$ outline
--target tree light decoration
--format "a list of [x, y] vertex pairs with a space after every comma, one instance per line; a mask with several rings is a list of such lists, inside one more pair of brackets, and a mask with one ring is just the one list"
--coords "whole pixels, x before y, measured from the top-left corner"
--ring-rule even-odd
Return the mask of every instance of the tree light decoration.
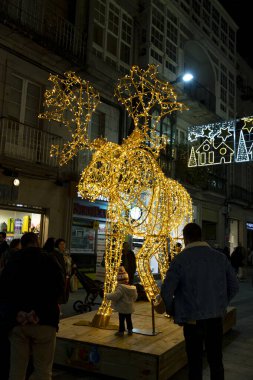
[[[168, 241], [170, 234], [180, 226], [191, 220], [192, 214], [192, 206], [189, 194], [177, 181], [166, 178], [158, 164], [156, 159], [163, 144], [157, 137], [154, 129], [150, 132], [148, 126], [155, 106], [160, 107], [156, 122], [169, 113], [183, 108], [182, 104], [176, 102], [176, 96], [171, 85], [157, 80], [157, 68], [150, 65], [146, 71], [134, 66], [130, 71], [130, 75], [126, 76], [120, 80], [115, 91], [117, 98], [126, 108], [134, 123], [134, 129], [131, 135], [123, 141], [122, 145], [102, 140], [91, 143], [84, 134], [86, 130], [72, 101], [72, 93], [69, 101], [66, 91], [59, 94], [54, 87], [46, 93], [45, 104], [54, 105], [56, 109], [56, 117], [51, 110], [50, 119], [62, 121], [62, 116], [58, 113], [70, 112], [76, 133], [72, 135], [75, 141], [69, 143], [72, 156], [77, 153], [78, 149], [88, 148], [94, 150], [91, 162], [82, 172], [78, 190], [82, 197], [92, 201], [105, 196], [108, 200], [106, 232], [105, 276], [104, 293], [113, 292], [117, 283], [117, 275], [121, 260], [122, 246], [127, 234], [131, 234], [145, 239], [143, 245], [136, 255], [137, 269], [140, 279], [149, 300], [155, 299], [160, 292], [150, 268], [150, 259], [155, 255], [163, 279], [168, 268]], [[93, 326], [102, 327], [107, 325], [112, 311], [111, 302], [104, 299], [92, 322]], [[83, 81], [72, 73], [71, 77], [74, 83], [69, 83], [69, 88], [81, 89]], [[68, 161], [70, 154], [65, 146], [60, 154], [62, 162]], [[85, 111], [90, 114], [91, 110], [88, 106]], [[49, 114], [45, 113], [41, 116], [47, 118]], [[90, 87], [86, 90], [94, 94]], [[83, 113], [85, 125], [87, 119]], [[79, 96], [78, 103], [83, 103]], [[135, 213], [130, 211], [134, 209]]]

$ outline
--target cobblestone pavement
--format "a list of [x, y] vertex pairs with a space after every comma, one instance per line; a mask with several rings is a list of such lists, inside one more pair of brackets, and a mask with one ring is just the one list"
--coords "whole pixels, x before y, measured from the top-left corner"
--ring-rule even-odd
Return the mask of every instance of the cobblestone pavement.
[[[228, 380], [253, 380], [253, 296], [252, 277], [253, 271], [253, 267], [248, 267], [246, 273], [246, 278], [240, 282], [240, 291], [231, 303], [231, 306], [235, 306], [237, 309], [237, 324], [233, 329], [224, 336], [224, 347], [223, 351], [225, 372], [225, 378]], [[54, 368], [53, 380], [90, 380], [109, 379], [109, 377], [98, 375], [98, 376], [78, 371], [71, 371], [64, 369]], [[62, 306], [63, 317], [67, 317], [76, 314], [72, 308], [73, 302], [77, 299], [83, 299], [84, 294], [84, 290], [80, 290], [76, 293], [71, 293], [68, 304]], [[170, 380], [187, 380], [187, 368], [185, 367], [172, 377]], [[205, 363], [203, 380], [210, 380], [207, 363]], [[140, 380], [138, 379], [131, 379], [134, 380]]]

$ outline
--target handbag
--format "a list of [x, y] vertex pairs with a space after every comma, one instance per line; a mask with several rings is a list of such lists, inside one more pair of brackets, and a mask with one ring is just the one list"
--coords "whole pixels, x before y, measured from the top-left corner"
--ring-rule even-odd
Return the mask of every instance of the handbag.
[[76, 292], [78, 289], [78, 279], [76, 275], [74, 274], [73, 273], [70, 279], [70, 288], [71, 292]]

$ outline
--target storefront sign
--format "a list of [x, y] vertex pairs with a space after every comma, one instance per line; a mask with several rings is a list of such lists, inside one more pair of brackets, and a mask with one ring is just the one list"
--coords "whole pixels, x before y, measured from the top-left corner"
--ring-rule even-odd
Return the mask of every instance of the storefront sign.
[[106, 210], [101, 208], [97, 206], [89, 206], [77, 203], [74, 203], [74, 207], [73, 212], [74, 215], [79, 215], [91, 217], [96, 218], [101, 218], [105, 219], [106, 217]]

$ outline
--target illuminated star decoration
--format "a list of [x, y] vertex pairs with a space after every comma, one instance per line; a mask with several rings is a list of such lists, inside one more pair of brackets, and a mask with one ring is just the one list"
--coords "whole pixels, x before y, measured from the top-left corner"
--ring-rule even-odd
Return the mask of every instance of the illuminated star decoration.
[[202, 133], [202, 137], [208, 137], [209, 138], [212, 132], [209, 127], [205, 127], [207, 128], [204, 128]]
[[253, 116], [249, 117], [242, 118], [243, 122], [244, 120], [244, 125], [242, 129], [248, 131], [248, 133], [252, 133], [251, 132], [253, 128]]
[[[153, 107], [158, 107], [160, 113], [157, 117], [157, 122], [167, 114], [175, 110], [183, 109], [183, 105], [176, 102], [176, 96], [171, 85], [160, 81], [156, 78], [157, 68], [151, 65], [146, 71], [134, 66], [129, 75], [119, 80], [115, 93], [118, 98], [125, 106], [134, 121], [135, 128], [131, 135], [123, 141], [122, 145], [100, 139], [95, 143], [89, 141], [87, 136], [86, 119], [79, 117], [78, 104], [82, 104], [86, 99], [88, 95], [81, 91], [83, 98], [76, 97], [77, 105], [73, 103], [69, 108], [69, 101], [62, 101], [61, 96], [67, 95], [59, 87], [60, 94], [53, 89], [47, 93], [46, 104], [48, 99], [57, 99], [54, 104], [57, 114], [59, 109], [58, 102], [61, 106], [61, 113], [56, 117], [61, 121], [66, 110], [70, 111], [75, 149], [71, 151], [72, 156], [78, 152], [78, 148], [89, 148], [94, 151], [91, 161], [82, 173], [78, 187], [78, 191], [83, 198], [93, 201], [102, 196], [108, 198], [108, 203], [106, 223], [106, 241], [104, 293], [110, 293], [116, 289], [118, 268], [121, 262], [122, 245], [129, 234], [143, 238], [143, 245], [136, 255], [137, 271], [149, 300], [155, 299], [160, 292], [150, 267], [150, 261], [153, 256], [157, 259], [162, 280], [168, 268], [168, 240], [179, 226], [184, 225], [192, 219], [192, 205], [190, 196], [183, 186], [176, 181], [165, 177], [156, 159], [162, 144], [153, 131], [149, 133], [148, 124], [151, 119]], [[108, 324], [112, 311], [110, 302], [104, 297], [101, 305], [93, 319], [92, 326], [103, 327]], [[76, 91], [83, 89], [82, 80], [72, 74], [73, 82], [70, 88]], [[139, 210], [138, 218], [133, 218], [134, 210]], [[89, 119], [93, 108], [88, 107]], [[70, 140], [69, 145], [71, 150], [74, 144]], [[64, 158], [68, 151], [64, 146]], [[87, 91], [94, 94], [88, 86]], [[43, 117], [47, 118], [48, 114], [44, 113]]]
[[192, 141], [197, 141], [198, 135], [194, 132], [190, 132], [192, 133], [189, 133], [188, 137], [189, 141], [194, 142]]
[[218, 133], [217, 137], [222, 138], [223, 141], [226, 141], [227, 138], [233, 136], [232, 133], [230, 133], [228, 128], [221, 128], [219, 134]]

